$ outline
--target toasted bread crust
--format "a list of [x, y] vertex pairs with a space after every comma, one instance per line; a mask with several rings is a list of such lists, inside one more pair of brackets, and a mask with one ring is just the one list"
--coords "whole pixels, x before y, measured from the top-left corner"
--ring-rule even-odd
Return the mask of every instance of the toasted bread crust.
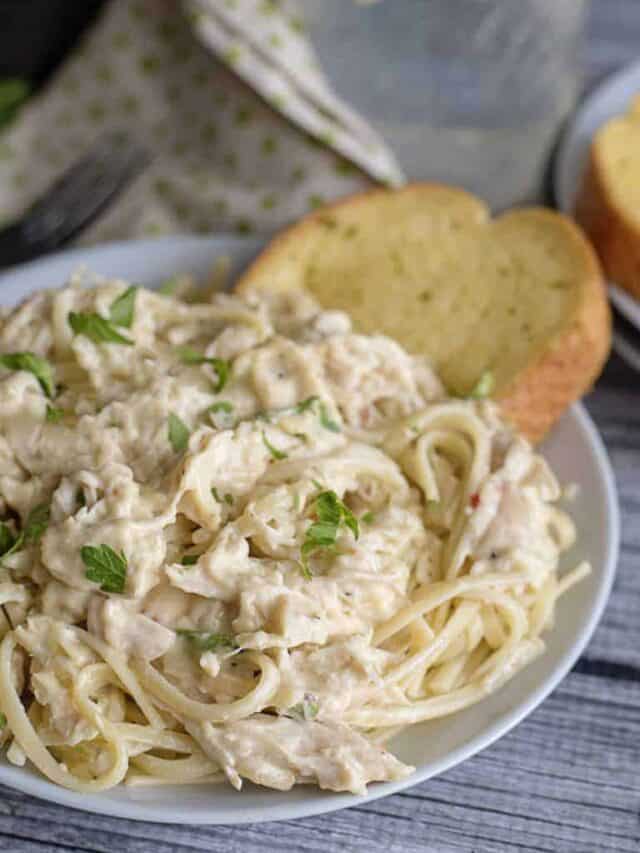
[[600, 374], [609, 354], [611, 343], [611, 316], [601, 269], [594, 251], [581, 232], [570, 220], [563, 218], [563, 225], [572, 236], [583, 244], [585, 262], [588, 268], [582, 299], [571, 326], [563, 331], [538, 358], [514, 378], [513, 382], [497, 398], [505, 418], [514, 424], [521, 433], [534, 443], [540, 442], [569, 405], [590, 390]]
[[604, 167], [600, 160], [596, 141], [592, 146], [588, 165], [576, 204], [575, 213], [576, 219], [584, 229], [595, 247], [607, 276], [614, 282], [627, 290], [640, 300], [640, 228], [626, 217], [625, 210], [616, 204], [609, 193], [604, 175]]
[[[601, 269], [596, 255], [580, 229], [564, 216], [551, 210], [533, 208], [506, 214], [494, 222], [520, 216], [538, 217], [558, 228], [580, 258], [584, 276], [581, 295], [570, 320], [548, 343], [496, 396], [505, 417], [513, 423], [521, 433], [534, 442], [540, 441], [569, 405], [587, 391], [599, 375], [610, 349], [610, 316]], [[380, 196], [389, 192], [411, 194], [429, 204], [441, 193], [457, 195], [472, 205], [478, 225], [490, 221], [490, 213], [483, 201], [464, 191], [438, 184], [416, 183], [400, 190], [374, 189], [343, 199], [305, 217], [276, 236], [245, 272], [236, 286], [237, 292], [246, 293], [256, 284], [282, 290], [294, 285], [269, 275], [282, 258], [303, 257], [305, 244], [312, 241], [323, 218], [347, 209], [357, 217], [358, 209], [375, 203]]]

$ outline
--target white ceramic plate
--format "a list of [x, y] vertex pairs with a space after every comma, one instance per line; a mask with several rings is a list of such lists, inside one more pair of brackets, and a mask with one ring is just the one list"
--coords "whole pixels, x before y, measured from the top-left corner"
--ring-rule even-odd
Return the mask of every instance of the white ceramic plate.
[[[305, 785], [284, 794], [247, 785], [241, 794], [226, 786], [188, 786], [133, 789], [122, 787], [99, 795], [74, 793], [53, 785], [28, 768], [17, 768], [0, 759], [0, 783], [41, 798], [81, 809], [132, 819], [182, 823], [244, 823], [301, 817], [327, 812], [382, 797], [438, 774], [485, 748], [531, 712], [566, 674], [587, 644], [605, 605], [613, 579], [618, 551], [619, 521], [614, 481], [605, 449], [590, 418], [579, 404], [566, 414], [544, 446], [544, 453], [564, 482], [576, 482], [581, 488], [571, 511], [577, 523], [580, 538], [565, 560], [566, 567], [586, 558], [593, 564], [593, 574], [561, 600], [556, 627], [547, 636], [548, 651], [501, 690], [481, 703], [454, 716], [412, 727], [391, 745], [401, 759], [418, 767], [414, 775], [401, 782], [372, 785], [366, 797], [324, 792]], [[175, 237], [70, 251], [0, 274], [0, 304], [11, 305], [34, 290], [61, 285], [72, 270], [83, 264], [102, 274], [120, 276], [142, 284], [153, 284], [181, 270], [205, 275], [215, 257], [230, 254], [238, 268], [260, 249], [260, 243], [232, 237]]]
[[[568, 215], [572, 215], [581, 181], [587, 165], [591, 141], [598, 128], [611, 118], [625, 112], [633, 96], [640, 93], [640, 62], [636, 62], [607, 77], [582, 103], [565, 131], [556, 156], [553, 178], [555, 198], [559, 209]], [[617, 309], [640, 332], [640, 302], [614, 284], [609, 284], [610, 298]], [[616, 332], [614, 336], [614, 348], [632, 366], [640, 371], [640, 347], [633, 341]]]

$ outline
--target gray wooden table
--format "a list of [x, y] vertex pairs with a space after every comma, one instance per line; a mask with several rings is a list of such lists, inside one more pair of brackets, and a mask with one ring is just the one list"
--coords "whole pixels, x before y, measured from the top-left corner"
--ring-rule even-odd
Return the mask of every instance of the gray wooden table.
[[[507, 851], [544, 851], [550, 853], [635, 853], [640, 850], [640, 378], [614, 356], [587, 403], [609, 449], [616, 475], [623, 517], [622, 551], [614, 590], [601, 624], [582, 659], [557, 690], [518, 728], [481, 754], [437, 778], [391, 797], [327, 816], [241, 828], [158, 825], [95, 816], [49, 804], [0, 787], [0, 850], [9, 853], [40, 853], [45, 850], [72, 853], [187, 853], [191, 851], [219, 851], [223, 853], [252, 853], [256, 851], [337, 851], [457, 853], [500, 853]], [[595, 0], [591, 19], [588, 57], [590, 84], [640, 54], [640, 0]]]

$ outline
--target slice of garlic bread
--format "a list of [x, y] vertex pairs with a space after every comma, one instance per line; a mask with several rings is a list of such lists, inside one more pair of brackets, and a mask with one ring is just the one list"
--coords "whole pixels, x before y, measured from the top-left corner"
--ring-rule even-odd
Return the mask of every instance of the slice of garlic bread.
[[611, 119], [598, 130], [592, 143], [589, 162], [576, 205], [576, 218], [593, 242], [608, 277], [640, 299], [640, 95], [631, 104], [628, 113]]
[[487, 206], [479, 199], [459, 189], [435, 184], [413, 184], [401, 190], [375, 190], [338, 202], [308, 216], [276, 237], [246, 271], [237, 285], [238, 290], [307, 288], [323, 306], [348, 311], [357, 329], [367, 333], [381, 332], [395, 338], [410, 351], [428, 355], [451, 392], [465, 396], [488, 370], [495, 380], [492, 396], [499, 400], [505, 415], [530, 439], [539, 441], [565, 408], [589, 388], [602, 368], [610, 347], [610, 319], [600, 269], [593, 251], [578, 228], [563, 216], [543, 208], [518, 209], [492, 220]]

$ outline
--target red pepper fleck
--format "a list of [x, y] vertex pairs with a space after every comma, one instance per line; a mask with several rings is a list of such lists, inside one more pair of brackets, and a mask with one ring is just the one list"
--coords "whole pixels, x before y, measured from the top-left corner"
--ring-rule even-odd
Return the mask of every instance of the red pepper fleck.
[[477, 493], [473, 493], [470, 497], [470, 504], [473, 509], [477, 509], [480, 503], [480, 497], [478, 493], [476, 492]]

